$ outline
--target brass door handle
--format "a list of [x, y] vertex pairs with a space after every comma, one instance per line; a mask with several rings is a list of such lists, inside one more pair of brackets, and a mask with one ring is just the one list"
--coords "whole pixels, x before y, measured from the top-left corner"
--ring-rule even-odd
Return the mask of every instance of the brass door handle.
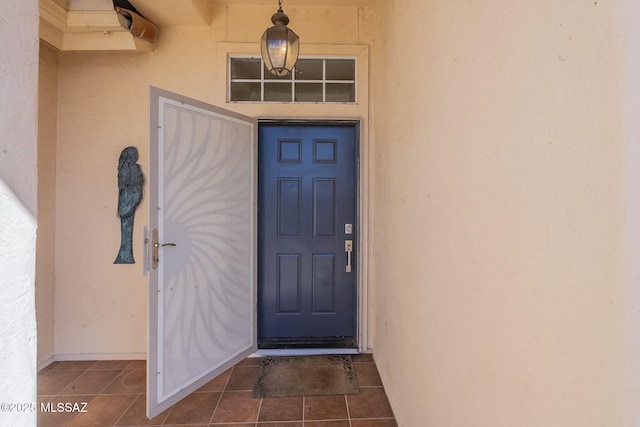
[[154, 270], [157, 269], [159, 262], [159, 256], [158, 249], [162, 247], [169, 246], [174, 246], [172, 247], [178, 246], [174, 243], [158, 243], [158, 230], [154, 228], [152, 235], [153, 248], [152, 253], [152, 267]]
[[154, 248], [158, 248], [166, 246], [178, 246], [174, 243], [168, 243], [162, 244], [158, 243], [154, 243]]

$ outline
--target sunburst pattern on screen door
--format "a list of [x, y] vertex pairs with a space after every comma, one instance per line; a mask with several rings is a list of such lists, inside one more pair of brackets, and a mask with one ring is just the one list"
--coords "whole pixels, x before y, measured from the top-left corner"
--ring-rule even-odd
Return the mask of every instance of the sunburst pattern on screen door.
[[251, 260], [252, 159], [250, 145], [234, 141], [251, 140], [251, 128], [242, 123], [222, 119], [210, 112], [176, 103], [166, 102], [161, 110], [162, 141], [160, 161], [161, 178], [159, 200], [163, 218], [158, 225], [161, 242], [176, 242], [176, 247], [164, 247], [159, 250], [159, 307], [163, 308], [160, 324], [162, 341], [159, 345], [161, 354], [159, 363], [162, 393], [168, 395], [180, 389], [186, 382], [208, 370], [212, 360], [222, 359], [245, 348], [251, 341], [252, 331], [245, 328], [247, 316], [252, 316], [253, 298], [251, 286], [251, 269], [246, 260]]

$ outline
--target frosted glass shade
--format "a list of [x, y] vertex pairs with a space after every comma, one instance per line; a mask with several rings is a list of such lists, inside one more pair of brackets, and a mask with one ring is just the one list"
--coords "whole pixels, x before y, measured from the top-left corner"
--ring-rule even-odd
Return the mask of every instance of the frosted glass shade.
[[267, 29], [263, 34], [261, 42], [261, 54], [266, 68], [273, 74], [279, 76], [285, 76], [291, 73], [297, 61], [299, 54], [299, 38], [294, 31], [287, 27], [288, 19], [284, 13], [280, 12], [272, 16], [272, 21], [275, 25]]

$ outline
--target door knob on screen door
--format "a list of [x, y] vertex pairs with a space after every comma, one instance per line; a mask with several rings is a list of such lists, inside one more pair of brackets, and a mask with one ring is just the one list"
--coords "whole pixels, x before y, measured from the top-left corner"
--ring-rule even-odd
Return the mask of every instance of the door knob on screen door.
[[352, 256], [353, 246], [353, 241], [351, 240], [345, 240], [345, 252], [347, 252], [347, 259], [346, 272], [351, 272], [352, 270], [352, 265], [351, 267], [352, 259], [351, 261]]
[[152, 267], [154, 270], [158, 268], [159, 258], [158, 249], [162, 247], [169, 246], [174, 246], [172, 247], [178, 246], [174, 243], [166, 243], [162, 244], [158, 242], [158, 230], [154, 228], [152, 235], [152, 241], [153, 245], [152, 254]]

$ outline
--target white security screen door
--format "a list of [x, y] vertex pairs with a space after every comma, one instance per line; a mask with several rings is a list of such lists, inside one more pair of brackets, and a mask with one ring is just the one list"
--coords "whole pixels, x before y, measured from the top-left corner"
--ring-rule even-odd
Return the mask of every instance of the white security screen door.
[[151, 88], [150, 207], [150, 254], [149, 343], [147, 367], [147, 417], [155, 416], [256, 350], [256, 157], [257, 123], [254, 119], [155, 88]]

